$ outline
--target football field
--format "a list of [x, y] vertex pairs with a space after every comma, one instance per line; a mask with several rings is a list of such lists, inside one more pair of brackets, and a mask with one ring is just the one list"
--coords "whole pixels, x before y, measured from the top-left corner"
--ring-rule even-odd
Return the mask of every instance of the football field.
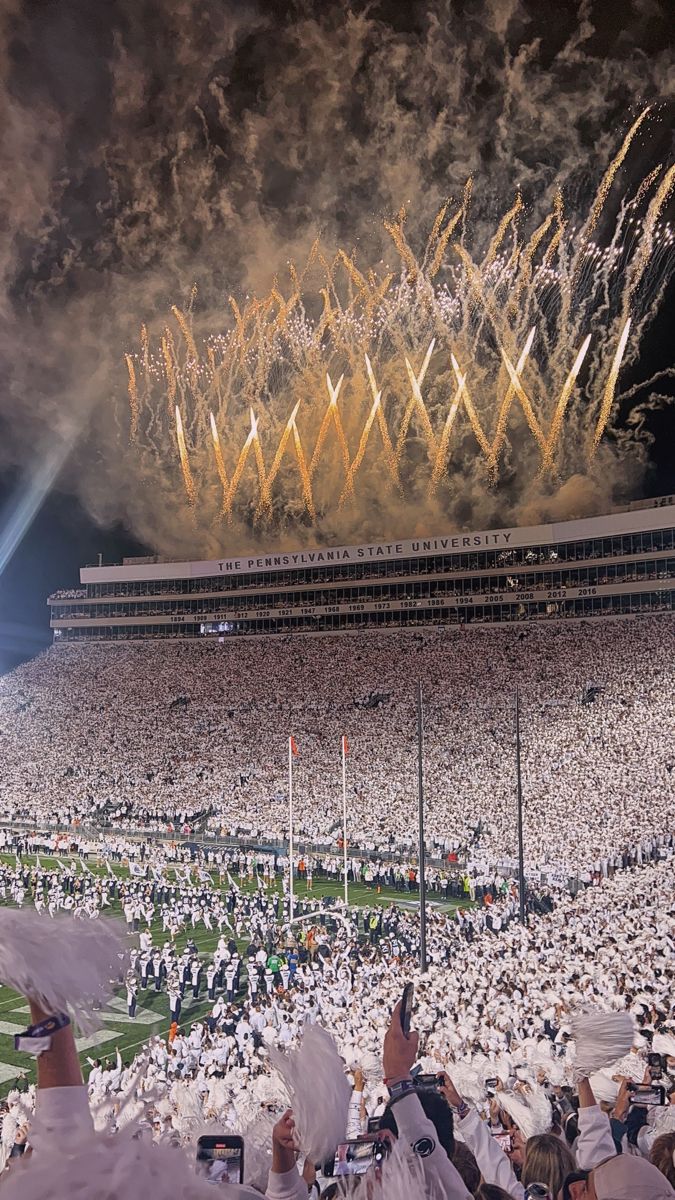
[[[135, 1019], [128, 1017], [124, 989], [113, 997], [102, 1014], [102, 1028], [90, 1036], [77, 1038], [77, 1045], [86, 1071], [86, 1057], [114, 1057], [118, 1047], [124, 1062], [130, 1061], [141, 1045], [154, 1033], [166, 1034], [169, 1026], [169, 1008], [166, 992], [156, 992], [151, 979], [151, 985], [146, 991], [139, 986]], [[29, 1022], [28, 1008], [25, 999], [6, 987], [0, 986], [0, 1098], [22, 1079], [33, 1081], [35, 1077], [35, 1060], [14, 1050], [13, 1036], [24, 1029]], [[393, 899], [403, 907], [417, 908], [416, 895], [385, 889], [378, 895], [374, 889], [361, 884], [349, 884], [349, 902], [360, 907], [389, 904]], [[202, 956], [214, 952], [219, 938], [218, 929], [209, 931], [199, 924], [195, 929], [186, 929], [177, 936], [176, 943], [181, 950], [191, 935]], [[196, 1001], [187, 987], [181, 1014], [181, 1025], [186, 1026], [206, 1015], [213, 1004], [206, 999], [206, 989], [202, 987], [200, 998]], [[343, 896], [343, 882], [315, 878], [311, 897]], [[154, 944], [161, 945], [168, 938], [159, 919], [150, 925]], [[116, 903], [105, 909], [101, 919], [113, 916], [123, 921], [121, 906]], [[93, 874], [107, 875], [107, 867], [90, 859], [85, 866]], [[129, 878], [128, 868], [119, 863], [111, 863], [111, 868], [120, 879]], [[55, 858], [39, 855], [42, 868], [58, 868], [59, 864]], [[429, 904], [448, 912], [457, 903], [437, 901], [431, 896]], [[235, 883], [244, 890], [255, 891], [256, 884], [235, 877]], [[296, 879], [295, 891], [298, 898], [308, 895], [306, 884]], [[63, 855], [59, 860], [81, 870], [78, 861]], [[37, 858], [33, 855], [23, 855], [24, 865], [34, 866]], [[0, 861], [13, 865], [16, 861], [13, 855], [1, 855]], [[279, 878], [267, 892], [282, 891]], [[170, 867], [164, 874], [173, 881], [174, 873]], [[240, 953], [248, 943], [246, 939], [239, 944]], [[212, 871], [213, 881], [217, 881], [217, 869]]]

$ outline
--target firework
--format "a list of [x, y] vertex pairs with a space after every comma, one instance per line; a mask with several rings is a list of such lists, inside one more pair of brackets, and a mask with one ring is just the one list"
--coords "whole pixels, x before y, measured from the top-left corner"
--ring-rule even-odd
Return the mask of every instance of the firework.
[[[251, 445], [258, 438], [257, 423], [252, 407], [250, 410], [250, 430], [238, 459], [232, 479], [229, 487], [225, 504], [225, 510], [228, 514], [231, 512], [233, 499], [244, 470]], [[264, 483], [263, 490], [266, 486]]]
[[196, 493], [187, 452], [182, 419], [179, 407], [176, 404], [175, 409], [176, 432], [180, 461], [182, 470], [185, 488], [189, 503], [192, 507], [196, 502]]
[[223, 493], [223, 510], [224, 512], [229, 490], [227, 475], [217, 426], [213, 412], [209, 412], [209, 418], [215, 458], [217, 470]]
[[451, 360], [457, 383], [457, 388], [452, 400], [438, 448], [430, 485], [430, 492], [433, 496], [438, 486], [446, 466], [446, 460], [453, 427], [460, 403], [465, 395], [466, 381], [460, 370], [456, 359], [453, 354]]
[[125, 355], [128, 372], [128, 391], [131, 414], [130, 431], [129, 433], [130, 441], [135, 441], [138, 432], [139, 412], [139, 403], [136, 376], [134, 363], [130, 355]]
[[593, 448], [596, 450], [607, 424], [612, 407], [621, 364], [625, 351], [630, 331], [630, 319], [625, 324], [617, 349], [614, 356], [606, 385], [603, 393], [601, 409], [593, 439]]
[[405, 209], [385, 225], [400, 261], [399, 269], [373, 270], [342, 249], [331, 257], [315, 242], [302, 270], [290, 264], [288, 286], [277, 280], [265, 298], [230, 299], [222, 323], [214, 312], [199, 313], [195, 291], [184, 307], [174, 306], [156, 347], [143, 325], [139, 352], [126, 354], [132, 448], [168, 479], [177, 467], [197, 523], [216, 530], [219, 520], [262, 531], [299, 519], [320, 526], [338, 516], [342, 530], [362, 527], [364, 507], [401, 504], [421, 522], [425, 506], [452, 516], [457, 481], [470, 477], [488, 493], [498, 492], [507, 469], [524, 495], [529, 484], [552, 489], [575, 473], [589, 473], [618, 406], [622, 366], [636, 360], [644, 329], [656, 310], [673, 266], [673, 233], [663, 216], [675, 184], [675, 168], [654, 167], [626, 196], [615, 196], [617, 176], [650, 112], [646, 109], [634, 122], [605, 173], [585, 217], [573, 224], [558, 187], [550, 211], [530, 222], [525, 199], [518, 193], [476, 250], [470, 249], [470, 180], [459, 203], [442, 206], [418, 255]]

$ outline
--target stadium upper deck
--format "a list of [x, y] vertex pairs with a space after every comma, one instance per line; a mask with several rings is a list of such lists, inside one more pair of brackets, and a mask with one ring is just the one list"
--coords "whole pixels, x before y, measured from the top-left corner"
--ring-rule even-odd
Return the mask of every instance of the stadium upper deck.
[[50, 596], [51, 622], [55, 638], [108, 640], [156, 637], [198, 637], [345, 631], [355, 629], [480, 622], [498, 623], [536, 619], [590, 617], [673, 610], [675, 591], [675, 497], [666, 497], [605, 516], [526, 528], [503, 529], [355, 546], [234, 556], [211, 561], [176, 563], [153, 558], [127, 559], [119, 566], [82, 567], [80, 588]]

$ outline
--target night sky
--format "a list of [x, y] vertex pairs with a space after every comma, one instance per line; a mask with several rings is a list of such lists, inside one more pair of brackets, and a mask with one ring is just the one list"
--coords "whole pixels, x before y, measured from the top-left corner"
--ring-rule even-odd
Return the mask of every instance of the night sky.
[[[232, 290], [265, 289], [288, 253], [301, 251], [319, 233], [330, 242], [378, 246], [376, 229], [401, 199], [419, 207], [424, 220], [469, 172], [481, 184], [487, 210], [498, 212], [498, 194], [520, 185], [535, 205], [561, 175], [573, 196], [589, 173], [595, 183], [640, 105], [657, 103], [660, 119], [637, 150], [631, 171], [673, 161], [675, 53], [670, 5], [651, 0], [555, 5], [502, 0], [449, 3], [293, 4], [212, 0], [105, 0], [3, 0], [0, 27], [3, 122], [0, 179], [0, 671], [30, 656], [50, 642], [45, 598], [53, 589], [75, 586], [80, 565], [144, 552], [152, 520], [152, 494], [140, 521], [128, 499], [131, 482], [117, 467], [118, 409], [125, 391], [124, 353], [141, 322], [161, 313], [197, 279], [206, 305]], [[648, 399], [643, 428], [652, 438], [635, 496], [675, 492], [673, 378], [667, 376], [623, 404], [622, 418]], [[673, 366], [672, 331], [675, 290], [671, 281], [639, 352], [620, 379], [623, 390]], [[28, 492], [34, 499], [11, 537], [17, 510]], [[40, 503], [33, 486], [41, 464], [46, 464]], [[664, 216], [675, 221], [672, 200]]]

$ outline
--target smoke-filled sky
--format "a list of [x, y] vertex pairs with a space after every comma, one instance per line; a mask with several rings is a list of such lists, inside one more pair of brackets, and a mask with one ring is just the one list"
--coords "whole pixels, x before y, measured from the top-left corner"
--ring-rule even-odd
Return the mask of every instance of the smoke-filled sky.
[[[185, 305], [195, 282], [201, 314], [225, 311], [228, 294], [265, 293], [290, 260], [301, 261], [319, 234], [328, 247], [344, 246], [366, 265], [378, 264], [390, 247], [382, 222], [407, 205], [409, 235], [424, 237], [439, 206], [473, 177], [477, 234], [494, 226], [520, 188], [532, 220], [548, 210], [557, 184], [563, 184], [568, 210], [588, 199], [627, 129], [645, 103], [657, 106], [616, 183], [633, 188], [654, 165], [672, 163], [675, 63], [668, 3], [654, 0], [549, 5], [535, 0], [429, 0], [425, 3], [285, 3], [239, 0], [1, 0], [0, 251], [0, 461], [6, 502], [0, 569], [18, 552], [22, 571], [5, 570], [5, 607], [25, 603], [32, 562], [53, 562], [54, 586], [72, 583], [75, 565], [99, 543], [110, 557], [137, 541], [171, 552], [171, 528], [178, 519], [152, 475], [139, 477], [127, 445], [124, 351], [137, 344], [140, 323], [159, 331], [173, 303]], [[660, 443], [672, 428], [666, 413], [646, 417], [657, 438], [621, 475], [636, 492], [670, 488], [667, 454]], [[622, 389], [671, 366], [666, 307], [621, 382]], [[674, 391], [667, 377], [626, 403], [624, 409]], [[43, 501], [47, 507], [32, 534], [30, 520]]]

